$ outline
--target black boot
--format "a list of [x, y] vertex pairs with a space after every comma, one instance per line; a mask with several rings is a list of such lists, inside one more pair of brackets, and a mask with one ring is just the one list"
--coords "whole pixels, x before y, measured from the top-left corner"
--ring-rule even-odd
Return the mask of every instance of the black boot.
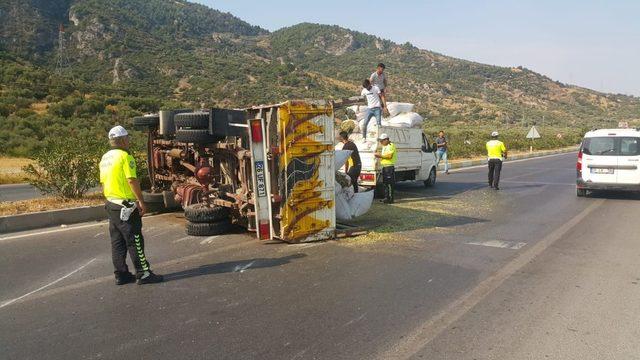
[[154, 274], [152, 271], [145, 271], [142, 273], [138, 274], [137, 279], [137, 283], [138, 285], [147, 284], [159, 283], [163, 281], [163, 276]]
[[128, 272], [123, 272], [125, 273], [119, 272], [115, 272], [115, 281], [116, 285], [124, 285], [136, 281], [136, 278], [132, 273]]

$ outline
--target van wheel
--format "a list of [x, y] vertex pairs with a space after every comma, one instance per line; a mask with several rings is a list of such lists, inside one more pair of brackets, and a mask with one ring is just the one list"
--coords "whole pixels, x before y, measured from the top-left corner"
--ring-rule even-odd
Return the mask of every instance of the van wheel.
[[429, 175], [429, 176], [424, 182], [425, 187], [430, 187], [434, 185], [435, 185], [436, 182], [437, 172], [435, 167], [433, 167], [430, 172]]
[[577, 197], [586, 197], [587, 195], [587, 191], [586, 189], [582, 189], [578, 188], [577, 187], [576, 192]]
[[231, 230], [232, 226], [230, 220], [221, 220], [221, 221], [205, 223], [197, 223], [187, 222], [186, 227], [186, 234], [192, 236], [208, 236], [225, 234]]

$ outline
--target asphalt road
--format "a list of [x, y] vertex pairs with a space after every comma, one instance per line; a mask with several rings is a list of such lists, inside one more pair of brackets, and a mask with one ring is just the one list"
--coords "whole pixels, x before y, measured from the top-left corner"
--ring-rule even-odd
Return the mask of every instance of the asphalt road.
[[37, 198], [42, 197], [42, 194], [34, 187], [29, 184], [7, 184], [5, 185], [0, 185], [0, 202], [25, 200]]
[[[635, 221], [640, 213], [638, 198], [622, 194], [575, 198], [575, 153], [504, 164], [502, 190], [494, 191], [485, 186], [485, 167], [465, 169], [440, 178], [435, 188], [427, 189], [416, 183], [400, 184], [399, 201], [391, 208], [377, 203], [371, 214], [388, 211], [390, 224], [369, 224], [377, 236], [301, 245], [263, 244], [242, 233], [201, 239], [184, 235], [183, 220], [176, 213], [145, 218], [147, 257], [156, 271], [165, 274], [168, 281], [157, 286], [114, 286], [106, 224], [87, 224], [74, 227], [8, 235], [0, 239], [0, 358], [9, 359], [371, 359], [637, 359], [639, 352], [637, 319], [640, 314], [640, 271], [636, 265], [640, 257], [640, 244], [635, 239]], [[427, 209], [415, 206], [416, 199], [429, 199]]]

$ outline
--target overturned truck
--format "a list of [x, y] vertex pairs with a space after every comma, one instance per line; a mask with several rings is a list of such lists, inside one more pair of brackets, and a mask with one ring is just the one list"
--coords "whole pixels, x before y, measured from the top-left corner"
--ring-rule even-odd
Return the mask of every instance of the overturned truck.
[[227, 232], [234, 223], [257, 233], [257, 237], [262, 240], [277, 239], [292, 243], [329, 239], [336, 236], [335, 200], [334, 125], [333, 113], [336, 103], [325, 101], [288, 101], [279, 104], [253, 107], [241, 110], [217, 109], [195, 112], [182, 110], [162, 111], [157, 115], [134, 118], [134, 126], [148, 130], [148, 168], [151, 187], [144, 195], [147, 201], [162, 201], [167, 206], [183, 206], [187, 220], [187, 234], [192, 235], [214, 235]]

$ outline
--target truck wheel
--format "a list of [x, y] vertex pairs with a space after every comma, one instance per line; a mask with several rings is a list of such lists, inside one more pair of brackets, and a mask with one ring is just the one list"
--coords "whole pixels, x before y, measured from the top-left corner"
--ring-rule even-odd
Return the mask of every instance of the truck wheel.
[[374, 198], [379, 199], [385, 198], [384, 197], [384, 189], [382, 184], [381, 183], [377, 183], [374, 189]]
[[175, 138], [176, 141], [187, 143], [202, 144], [210, 144], [215, 143], [223, 139], [222, 138], [209, 134], [208, 130], [198, 129], [197, 130], [191, 129], [180, 129], [176, 131]]
[[205, 223], [197, 223], [187, 222], [186, 227], [186, 234], [193, 236], [207, 236], [218, 235], [226, 233], [231, 230], [231, 223], [227, 220], [223, 220], [221, 221]]
[[149, 128], [149, 127], [154, 128], [159, 126], [159, 116], [157, 115], [153, 115], [149, 116], [143, 116], [135, 117], [133, 118], [133, 122], [134, 128], [140, 129], [144, 129]]
[[225, 207], [220, 206], [216, 206], [210, 207], [205, 204], [195, 204], [187, 206], [184, 210], [185, 218], [189, 221], [193, 223], [203, 223], [214, 222], [224, 220], [228, 220], [229, 216], [229, 209]]
[[155, 213], [164, 211], [166, 209], [164, 205], [164, 198], [162, 193], [153, 193], [146, 191], [142, 191], [143, 199], [147, 207], [147, 211], [150, 213]]
[[577, 197], [586, 197], [587, 193], [587, 191], [586, 189], [582, 189], [578, 188], [577, 187], [576, 192]]
[[186, 113], [176, 114], [174, 118], [174, 122], [177, 129], [209, 129], [209, 113], [201, 112], [195, 113]]
[[434, 185], [435, 186], [437, 174], [435, 166], [434, 168], [432, 168], [429, 174], [429, 176], [424, 182], [425, 187], [430, 187]]

